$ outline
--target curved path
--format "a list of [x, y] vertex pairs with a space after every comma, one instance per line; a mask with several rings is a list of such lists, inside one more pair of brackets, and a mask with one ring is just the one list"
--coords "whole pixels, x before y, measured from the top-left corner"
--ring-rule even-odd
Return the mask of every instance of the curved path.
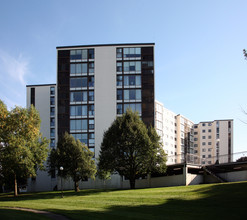
[[54, 220], [68, 220], [70, 219], [66, 217], [62, 215], [61, 215], [46, 211], [38, 210], [30, 209], [26, 208], [14, 207], [3, 207], [1, 208], [11, 209], [25, 211], [31, 212], [44, 215]]

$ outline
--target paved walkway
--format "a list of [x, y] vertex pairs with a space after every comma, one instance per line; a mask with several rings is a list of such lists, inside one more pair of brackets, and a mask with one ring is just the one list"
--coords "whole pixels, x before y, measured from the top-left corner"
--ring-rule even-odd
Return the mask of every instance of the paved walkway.
[[70, 219], [62, 215], [51, 213], [53, 212], [49, 212], [40, 210], [28, 209], [28, 208], [12, 207], [4, 207], [2, 208], [11, 209], [25, 211], [31, 212], [44, 215], [54, 220], [68, 220]]

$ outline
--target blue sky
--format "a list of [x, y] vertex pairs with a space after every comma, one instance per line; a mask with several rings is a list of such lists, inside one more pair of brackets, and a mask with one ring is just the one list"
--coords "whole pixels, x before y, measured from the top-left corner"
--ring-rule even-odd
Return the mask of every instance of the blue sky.
[[195, 0], [148, 0], [90, 0], [44, 0], [40, 1], [26, 0], [0, 0], [0, 99], [4, 101], [9, 108], [19, 105], [24, 107], [26, 103], [26, 84], [56, 83], [56, 46], [120, 43], [133, 43], [152, 42], [156, 44], [155, 49], [156, 99], [164, 103], [165, 107], [190, 119], [195, 123], [218, 119], [234, 119], [234, 152], [247, 151], [247, 125], [240, 121], [247, 120], [247, 115], [243, 114], [241, 108], [247, 110], [247, 60], [244, 60], [242, 50], [247, 47], [247, 37], [246, 18], [247, 0], [209, 0], [205, 1]]

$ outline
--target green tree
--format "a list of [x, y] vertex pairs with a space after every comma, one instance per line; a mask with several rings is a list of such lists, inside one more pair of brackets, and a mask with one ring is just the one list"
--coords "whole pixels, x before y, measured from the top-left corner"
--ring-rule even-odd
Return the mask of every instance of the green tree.
[[147, 174], [153, 171], [165, 172], [166, 168], [166, 156], [159, 141], [159, 137], [156, 132], [155, 129], [151, 128], [147, 129], [145, 125], [136, 112], [134, 114], [131, 110], [127, 110], [127, 111], [122, 117], [118, 117], [104, 134], [99, 157], [99, 161], [98, 165], [100, 170], [104, 170], [112, 173], [117, 172], [122, 176], [124, 176], [128, 178], [130, 182], [130, 186], [132, 189], [135, 188], [135, 181], [137, 178]]
[[[83, 145], [79, 140], [75, 140], [74, 137], [66, 132], [63, 136], [59, 138], [56, 149], [52, 150], [48, 159], [49, 174], [54, 173], [54, 169], [58, 170], [58, 175], [65, 178], [71, 177], [74, 182], [74, 188], [77, 193], [79, 190], [79, 181], [88, 178], [95, 178], [96, 170], [96, 166], [94, 160], [92, 159], [93, 153], [89, 150], [87, 146]], [[62, 166], [64, 170], [61, 172], [59, 168]]]
[[18, 192], [17, 190], [18, 186], [17, 179], [27, 178], [31, 176], [35, 177], [37, 169], [44, 170], [44, 163], [47, 157], [48, 149], [48, 141], [44, 138], [41, 137], [40, 128], [40, 119], [38, 111], [32, 106], [28, 109], [19, 107], [16, 107], [10, 111], [7, 111], [7, 108], [1, 100], [0, 105], [0, 122], [1, 120], [0, 137], [1, 142], [0, 147], [0, 156], [1, 174], [4, 179], [12, 179], [14, 186], [14, 195], [17, 196]]

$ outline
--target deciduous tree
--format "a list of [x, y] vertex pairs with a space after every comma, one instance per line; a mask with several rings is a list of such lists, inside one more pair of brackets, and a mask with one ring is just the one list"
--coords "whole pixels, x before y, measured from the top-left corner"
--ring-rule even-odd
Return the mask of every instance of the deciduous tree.
[[133, 113], [131, 110], [127, 110], [127, 111], [122, 117], [118, 117], [104, 134], [99, 157], [99, 163], [98, 165], [100, 170], [104, 170], [112, 173], [117, 172], [122, 176], [124, 176], [129, 179], [131, 188], [135, 188], [135, 181], [137, 178], [147, 174], [153, 171], [157, 171], [164, 172], [166, 169], [166, 156], [159, 141], [159, 137], [156, 132], [152, 127], [148, 130], [143, 122], [139, 117], [137, 113]]
[[1, 123], [0, 134], [0, 138], [1, 142], [0, 147], [0, 161], [2, 176], [4, 178], [11, 178], [14, 183], [14, 195], [17, 196], [17, 189], [18, 185], [17, 180], [19, 178], [27, 178], [31, 176], [35, 177], [37, 169], [44, 169], [44, 164], [43, 164], [47, 157], [48, 147], [48, 141], [41, 136], [40, 130], [40, 119], [38, 111], [32, 106], [28, 109], [19, 107], [16, 107], [10, 111], [7, 111], [7, 108], [1, 100], [0, 105], [0, 119]]
[[[73, 136], [65, 132], [64, 136], [60, 137], [57, 144], [57, 148], [51, 151], [48, 161], [49, 171], [50, 175], [54, 170], [54, 169], [58, 170], [58, 175], [65, 178], [70, 177], [74, 180], [74, 188], [77, 193], [79, 190], [79, 181], [88, 178], [94, 178], [96, 173], [96, 167], [95, 163], [93, 159], [93, 153], [89, 150], [87, 146], [83, 145], [79, 140], [75, 140]], [[62, 166], [64, 170], [61, 172], [59, 168]]]

